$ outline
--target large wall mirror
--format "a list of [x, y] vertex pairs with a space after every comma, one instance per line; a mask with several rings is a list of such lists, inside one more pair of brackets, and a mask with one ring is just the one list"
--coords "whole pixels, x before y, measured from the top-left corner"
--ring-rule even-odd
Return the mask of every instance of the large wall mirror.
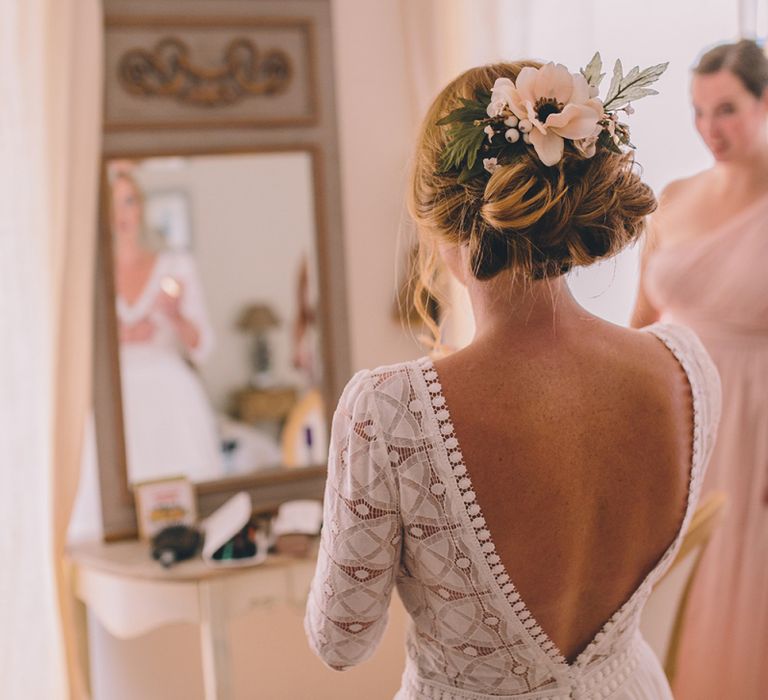
[[[206, 3], [174, 0], [154, 3], [107, 1], [105, 114], [101, 230], [97, 276], [95, 392], [104, 537], [114, 539], [134, 535], [133, 484], [182, 474], [195, 483], [202, 516], [240, 489], [249, 490], [256, 506], [270, 509], [286, 499], [321, 496], [329, 429], [329, 413], [349, 370], [348, 364], [328, 8], [325, 1]], [[163, 71], [190, 84], [171, 97]], [[176, 14], [183, 5], [198, 13], [208, 5], [216, 17]], [[295, 113], [280, 124], [280, 106]], [[246, 83], [252, 87], [238, 97], [232, 90]], [[180, 46], [188, 75], [180, 76]], [[206, 100], [189, 100], [194, 87]], [[265, 90], [252, 88], [265, 79]]]

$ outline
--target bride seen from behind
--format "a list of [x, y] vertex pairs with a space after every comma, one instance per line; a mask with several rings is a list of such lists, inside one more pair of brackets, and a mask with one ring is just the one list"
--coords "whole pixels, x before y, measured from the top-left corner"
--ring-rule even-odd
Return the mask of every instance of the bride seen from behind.
[[[639, 236], [656, 199], [638, 175], [619, 110], [628, 111], [621, 81], [604, 102], [597, 98], [600, 67], [597, 55], [582, 73], [571, 73], [563, 66], [525, 61], [484, 66], [462, 73], [439, 94], [425, 118], [418, 141], [411, 182], [410, 209], [419, 229], [423, 284], [429, 284], [438, 258], [468, 290], [477, 329], [468, 347], [434, 362], [428, 358], [357, 373], [346, 387], [334, 417], [321, 549], [304, 622], [311, 646], [328, 665], [341, 671], [368, 658], [383, 633], [391, 589], [396, 586], [412, 621], [407, 643], [407, 664], [398, 698], [560, 698], [671, 699], [662, 669], [636, 628], [652, 585], [671, 562], [695, 506], [717, 423], [720, 388], [715, 370], [695, 334], [679, 326], [659, 323], [643, 331], [620, 328], [590, 314], [573, 299], [562, 275], [569, 270], [614, 255]], [[664, 68], [660, 65], [640, 73], [640, 85], [650, 85]]]

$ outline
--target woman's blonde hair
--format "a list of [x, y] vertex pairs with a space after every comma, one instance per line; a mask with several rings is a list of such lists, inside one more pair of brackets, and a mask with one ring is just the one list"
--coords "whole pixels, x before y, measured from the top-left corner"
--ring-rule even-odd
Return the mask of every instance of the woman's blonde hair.
[[441, 91], [428, 111], [418, 136], [407, 205], [419, 232], [419, 262], [413, 297], [418, 314], [438, 339], [438, 328], [427, 312], [425, 300], [437, 294], [434, 287], [438, 259], [437, 244], [468, 245], [472, 275], [487, 281], [506, 269], [528, 281], [558, 276], [577, 266], [584, 266], [616, 254], [641, 234], [645, 217], [657, 207], [652, 190], [639, 177], [631, 154], [619, 154], [600, 147], [592, 158], [585, 158], [566, 140], [563, 158], [554, 166], [545, 166], [531, 148], [525, 149], [510, 162], [501, 164], [490, 177], [482, 176], [461, 185], [455, 172], [440, 172], [440, 160], [448, 142], [448, 130], [436, 123], [459, 105], [459, 98], [474, 99], [480, 90], [490, 91], [496, 79], [504, 76], [514, 81], [524, 66], [541, 67], [539, 62], [523, 61], [480, 66], [462, 73]]
[[164, 242], [160, 236], [148, 227], [146, 219], [146, 198], [143, 190], [135, 176], [131, 173], [120, 169], [109, 178], [110, 191], [109, 208], [110, 225], [113, 226], [115, 210], [114, 198], [116, 185], [120, 181], [127, 183], [132, 189], [137, 200], [141, 215], [141, 228], [139, 237], [139, 241], [142, 246], [152, 251], [157, 251], [162, 250], [165, 246]]

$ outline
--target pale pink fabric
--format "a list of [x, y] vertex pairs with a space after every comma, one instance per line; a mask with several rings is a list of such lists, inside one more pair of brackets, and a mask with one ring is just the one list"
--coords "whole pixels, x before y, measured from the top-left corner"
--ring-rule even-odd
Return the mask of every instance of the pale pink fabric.
[[705, 493], [716, 489], [728, 492], [729, 506], [725, 522], [709, 546], [695, 583], [685, 626], [675, 693], [677, 700], [762, 700], [768, 696], [768, 196], [764, 196], [720, 227], [695, 239], [660, 248], [649, 258], [645, 289], [652, 303], [663, 312], [663, 320], [687, 324], [697, 332], [719, 369], [722, 382], [722, 418], [713, 456], [703, 487]]

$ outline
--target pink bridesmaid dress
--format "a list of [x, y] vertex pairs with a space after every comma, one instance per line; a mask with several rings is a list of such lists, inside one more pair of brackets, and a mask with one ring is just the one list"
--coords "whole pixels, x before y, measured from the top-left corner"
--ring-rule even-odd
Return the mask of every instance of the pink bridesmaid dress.
[[676, 700], [763, 700], [768, 697], [768, 196], [763, 196], [724, 224], [698, 238], [662, 246], [649, 257], [644, 288], [652, 304], [662, 312], [662, 320], [685, 324], [697, 332], [718, 368], [722, 382], [722, 415], [719, 432], [704, 484], [704, 493], [717, 489], [728, 493], [729, 505], [725, 521], [709, 545], [692, 590], [674, 689]]

